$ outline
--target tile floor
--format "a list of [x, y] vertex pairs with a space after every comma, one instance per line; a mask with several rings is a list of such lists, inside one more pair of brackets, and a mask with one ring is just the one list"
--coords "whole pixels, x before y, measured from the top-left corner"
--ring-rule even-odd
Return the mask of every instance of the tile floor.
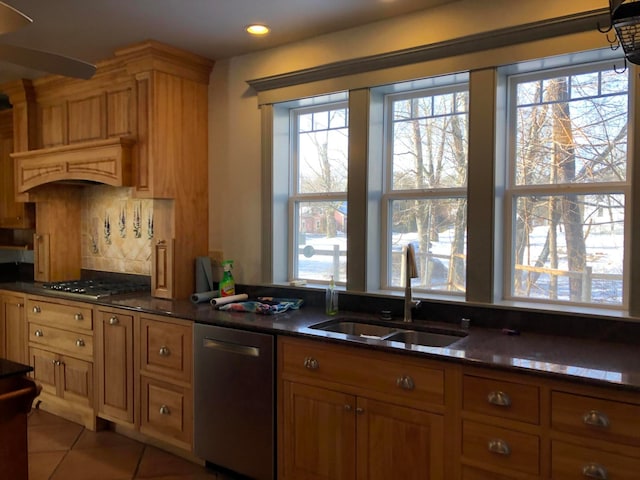
[[122, 480], [143, 479], [166, 480], [222, 480], [223, 477], [198, 465], [154, 447], [136, 441], [111, 431], [92, 432], [74, 423], [40, 410], [33, 409], [28, 418], [29, 480]]

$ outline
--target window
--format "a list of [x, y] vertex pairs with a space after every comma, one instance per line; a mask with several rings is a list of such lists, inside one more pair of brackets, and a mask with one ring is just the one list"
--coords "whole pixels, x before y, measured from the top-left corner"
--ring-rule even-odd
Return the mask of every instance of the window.
[[402, 248], [410, 242], [415, 248], [419, 277], [411, 282], [416, 291], [432, 291], [463, 294], [465, 290], [466, 262], [466, 199], [468, 144], [468, 87], [466, 83], [386, 96], [389, 145], [387, 149], [385, 193], [383, 197], [383, 209], [386, 213], [386, 224], [383, 228], [386, 245], [383, 252], [386, 268], [386, 286], [390, 288], [403, 286]]
[[346, 101], [316, 106], [291, 109], [291, 122], [294, 134], [292, 140], [293, 184], [289, 198], [290, 224], [294, 226], [292, 230], [294, 250], [291, 260], [292, 278], [317, 282], [328, 282], [332, 275], [337, 283], [346, 283], [346, 256], [348, 145], [348, 110]]
[[507, 193], [511, 229], [508, 291], [506, 297], [583, 304], [624, 305], [626, 204], [629, 197], [627, 133], [629, 123], [628, 74], [616, 73], [610, 63], [581, 66], [509, 77], [510, 154]]

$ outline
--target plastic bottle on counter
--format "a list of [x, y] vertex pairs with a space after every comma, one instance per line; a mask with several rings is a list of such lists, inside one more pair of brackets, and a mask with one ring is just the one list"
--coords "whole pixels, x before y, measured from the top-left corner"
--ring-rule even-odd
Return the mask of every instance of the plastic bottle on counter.
[[227, 260], [222, 262], [223, 270], [223, 275], [219, 285], [220, 292], [220, 296], [223, 297], [230, 296], [235, 294], [235, 282], [231, 272], [233, 265], [233, 260]]
[[328, 286], [326, 292], [326, 306], [325, 313], [328, 315], [333, 315], [337, 314], [338, 310], [338, 293], [335, 288], [335, 284], [333, 275], [332, 275]]

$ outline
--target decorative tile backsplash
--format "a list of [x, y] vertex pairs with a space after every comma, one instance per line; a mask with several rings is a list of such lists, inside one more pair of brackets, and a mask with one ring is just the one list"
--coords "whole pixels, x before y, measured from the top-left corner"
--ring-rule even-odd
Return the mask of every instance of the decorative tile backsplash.
[[151, 275], [151, 241], [153, 237], [153, 200], [132, 198], [133, 189], [104, 186], [92, 186], [84, 189], [82, 209], [82, 268], [84, 269], [146, 275]]

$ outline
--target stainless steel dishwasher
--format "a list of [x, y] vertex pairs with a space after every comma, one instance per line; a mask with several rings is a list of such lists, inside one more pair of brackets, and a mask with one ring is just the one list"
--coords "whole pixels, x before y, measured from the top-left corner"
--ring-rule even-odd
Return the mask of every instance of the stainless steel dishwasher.
[[236, 329], [196, 323], [194, 327], [194, 450], [196, 455], [205, 460], [214, 468], [218, 467], [257, 480], [271, 480], [275, 478], [274, 341], [273, 335], [245, 331]]

